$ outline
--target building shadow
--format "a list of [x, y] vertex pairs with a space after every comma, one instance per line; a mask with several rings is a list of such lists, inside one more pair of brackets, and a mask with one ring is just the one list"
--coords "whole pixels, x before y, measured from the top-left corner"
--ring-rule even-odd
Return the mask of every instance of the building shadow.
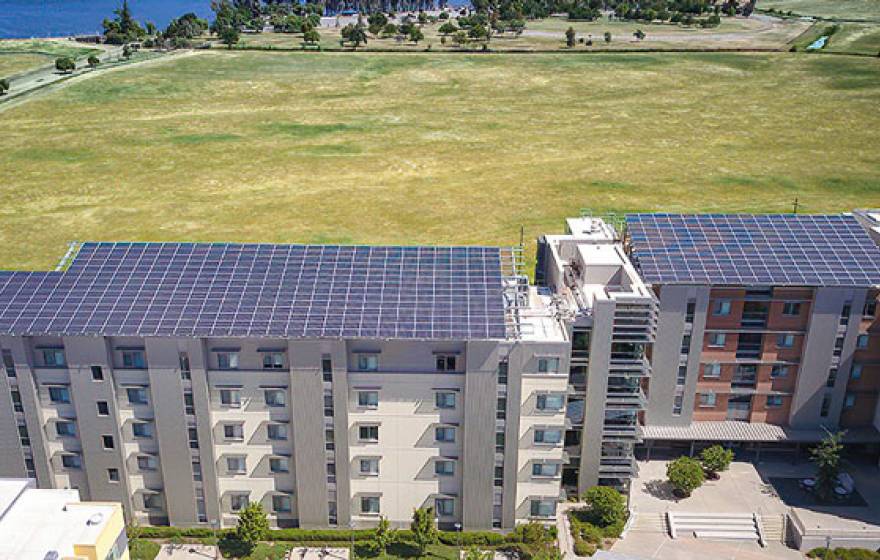
[[668, 481], [659, 479], [646, 481], [643, 485], [644, 492], [653, 497], [661, 500], [677, 502], [678, 500], [674, 494], [672, 485]]

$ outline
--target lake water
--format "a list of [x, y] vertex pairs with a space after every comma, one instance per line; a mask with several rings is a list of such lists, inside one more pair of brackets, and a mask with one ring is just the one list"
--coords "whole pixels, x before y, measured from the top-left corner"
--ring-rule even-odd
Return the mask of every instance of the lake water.
[[[100, 32], [102, 19], [113, 16], [113, 10], [121, 6], [122, 0], [0, 0], [0, 38], [21, 38], [65, 36]], [[129, 5], [136, 19], [142, 23], [151, 21], [161, 28], [165, 27], [170, 20], [188, 12], [194, 12], [202, 17], [209, 18], [212, 14], [210, 7], [210, 0], [129, 0]]]

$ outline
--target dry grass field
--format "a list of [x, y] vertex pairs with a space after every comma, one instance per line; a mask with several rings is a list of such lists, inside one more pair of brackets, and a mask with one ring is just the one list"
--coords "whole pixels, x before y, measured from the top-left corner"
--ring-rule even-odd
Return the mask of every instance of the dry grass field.
[[515, 244], [524, 224], [527, 238], [561, 229], [563, 218], [581, 211], [790, 211], [795, 196], [806, 213], [880, 205], [880, 112], [880, 63], [875, 59], [792, 54], [463, 55], [309, 54], [210, 51], [157, 64], [108, 72], [0, 113], [0, 165], [4, 186], [0, 193], [0, 266], [8, 268], [49, 267], [59, 260], [69, 240], [168, 240], [300, 242]]
[[0, 40], [0, 78], [5, 77], [38, 67], [53, 64], [56, 57], [63, 56], [81, 57], [96, 51], [96, 49], [66, 40]]
[[880, 22], [880, 0], [759, 0], [756, 6], [761, 10], [774, 9], [785, 12], [790, 11], [798, 15], [820, 17], [832, 19], [844, 19], [863, 20]]

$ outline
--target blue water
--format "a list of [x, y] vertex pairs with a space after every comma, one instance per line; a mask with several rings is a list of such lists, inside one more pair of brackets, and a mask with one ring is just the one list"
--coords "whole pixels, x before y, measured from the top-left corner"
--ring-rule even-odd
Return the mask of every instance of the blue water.
[[817, 50], [823, 48], [828, 40], [828, 36], [822, 36], [805, 48], [808, 50]]
[[[122, 0], [0, 0], [0, 38], [19, 38], [65, 36], [100, 32], [102, 19], [113, 16], [113, 10], [121, 6]], [[129, 0], [129, 5], [136, 19], [142, 23], [151, 21], [160, 27], [165, 27], [170, 20], [188, 12], [194, 12], [202, 17], [209, 18], [212, 14], [210, 7], [210, 0]]]

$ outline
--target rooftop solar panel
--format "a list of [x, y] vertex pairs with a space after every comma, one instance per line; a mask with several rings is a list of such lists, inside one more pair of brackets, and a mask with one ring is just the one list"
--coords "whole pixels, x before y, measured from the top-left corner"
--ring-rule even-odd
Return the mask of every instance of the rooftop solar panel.
[[627, 230], [632, 248], [632, 257], [646, 282], [654, 284], [692, 284], [782, 286], [829, 286], [864, 287], [880, 285], [880, 250], [856, 219], [849, 214], [827, 215], [762, 215], [728, 214], [687, 215], [679, 214], [633, 214], [627, 216]]
[[0, 272], [0, 333], [22, 335], [188, 336], [260, 336], [354, 338], [503, 339], [506, 335], [502, 289], [501, 250], [493, 247], [427, 247], [153, 243], [85, 243], [64, 272]]

